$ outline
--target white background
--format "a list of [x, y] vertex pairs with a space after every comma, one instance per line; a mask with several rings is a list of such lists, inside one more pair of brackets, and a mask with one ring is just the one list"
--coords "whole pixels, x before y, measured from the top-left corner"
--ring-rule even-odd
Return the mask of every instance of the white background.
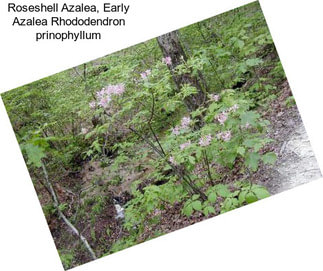
[[[323, 270], [322, 254], [323, 250], [323, 222], [322, 218], [323, 196], [323, 183], [321, 179], [234, 211], [189, 227], [79, 267], [74, 270], [240, 270]], [[14, 14], [7, 14], [7, 1], [1, 1], [1, 37], [0, 92], [8, 90], [126, 47], [241, 5], [251, 1], [233, 0], [201, 0], [197, 1], [151, 0], [124, 1], [124, 4], [131, 4], [126, 27], [106, 30], [101, 41], [64, 42], [52, 41], [34, 42], [34, 28], [13, 28], [9, 26]], [[0, 267], [3, 270], [63, 270], [54, 244], [26, 168], [2, 102], [0, 102], [0, 239], [1, 256]], [[322, 67], [323, 59], [322, 46], [323, 42], [322, 31], [323, 26], [321, 0], [298, 1], [294, 0], [260, 0], [261, 4], [313, 147], [321, 168], [323, 164], [322, 91]], [[93, 3], [99, 3], [103, 0], [93, 0]]]

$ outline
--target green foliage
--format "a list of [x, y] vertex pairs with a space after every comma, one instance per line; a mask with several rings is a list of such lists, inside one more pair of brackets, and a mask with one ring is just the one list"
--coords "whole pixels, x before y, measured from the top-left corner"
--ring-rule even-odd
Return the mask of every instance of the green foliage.
[[270, 194], [266, 188], [262, 186], [254, 184], [242, 184], [240, 188], [240, 191], [238, 195], [238, 200], [240, 205], [246, 203], [251, 203], [256, 201], [270, 196]]
[[41, 159], [45, 157], [46, 157], [46, 155], [40, 147], [30, 144], [25, 144], [21, 146], [22, 151], [25, 151], [27, 156], [27, 164], [32, 165], [36, 167], [41, 167]]
[[285, 105], [288, 107], [291, 107], [295, 105], [296, 104], [295, 100], [293, 96], [288, 97], [285, 101]]
[[105, 198], [101, 196], [97, 196], [96, 198], [95, 196], [95, 202], [92, 207], [92, 214], [97, 215], [101, 213], [103, 209], [105, 202]]
[[132, 246], [137, 244], [137, 235], [130, 235], [129, 237], [125, 238], [125, 237], [120, 239], [113, 244], [108, 253], [105, 254], [101, 256], [104, 256], [113, 253], [117, 252], [124, 249]]
[[[110, 246], [109, 254], [135, 244], [142, 239], [142, 234], [160, 223], [162, 212], [174, 206], [182, 206], [182, 214], [188, 217], [199, 215], [209, 216], [229, 211], [269, 196], [268, 192], [264, 187], [245, 181], [234, 184], [227, 184], [223, 181], [231, 174], [240, 174], [246, 178], [263, 164], [274, 165], [278, 157], [272, 152], [266, 152], [267, 146], [272, 140], [267, 138], [269, 122], [262, 117], [262, 110], [266, 110], [270, 101], [278, 96], [278, 86], [286, 76], [275, 53], [275, 49], [265, 21], [260, 10], [259, 3], [255, 2], [238, 9], [187, 27], [179, 31], [179, 38], [184, 48], [186, 56], [172, 71], [162, 60], [162, 54], [155, 39], [137, 45], [33, 83], [2, 95], [22, 151], [32, 175], [37, 177], [43, 160], [48, 163], [49, 173], [58, 181], [66, 176], [67, 172], [80, 171], [81, 167], [90, 160], [99, 161], [104, 173], [91, 181], [95, 189], [80, 194], [84, 205], [78, 209], [78, 216], [91, 221], [91, 238], [96, 241], [95, 225], [97, 216], [101, 215], [107, 203], [107, 199], [96, 183], [106, 177], [110, 185], [123, 187], [128, 179], [120, 173], [125, 172], [131, 177], [136, 176], [131, 185], [131, 199], [125, 205], [125, 218], [119, 223], [127, 234]], [[119, 95], [110, 95], [108, 106], [103, 106], [98, 93], [101, 89], [123, 83], [124, 91]], [[65, 268], [70, 268], [74, 259], [73, 253], [60, 253]], [[188, 109], [187, 101], [201, 94], [206, 98], [193, 109]], [[178, 87], [173, 80], [173, 76], [183, 76], [185, 83]], [[52, 205], [42, 207], [47, 216], [56, 213]], [[113, 238], [112, 230], [107, 225], [105, 235]], [[295, 103], [290, 96], [285, 102], [288, 107]], [[63, 212], [70, 204], [62, 203], [59, 207]]]
[[63, 203], [58, 206], [58, 207], [60, 211], [64, 212], [64, 209], [65, 211], [68, 206], [67, 203]]
[[56, 209], [54, 205], [51, 203], [49, 204], [45, 204], [47, 205], [42, 206], [43, 211], [46, 217], [48, 217], [56, 213]]
[[74, 253], [72, 252], [64, 251], [62, 250], [58, 250], [60, 258], [63, 264], [64, 268], [64, 269], [68, 269], [72, 267], [72, 263], [74, 259]]
[[269, 164], [273, 165], [276, 161], [277, 160], [277, 156], [276, 154], [272, 152], [270, 152], [266, 153], [266, 154], [262, 156], [262, 159], [265, 164]]
[[206, 216], [210, 214], [216, 214], [215, 206], [220, 206], [221, 213], [227, 212], [234, 209], [246, 204], [252, 203], [259, 200], [270, 196], [270, 194], [266, 188], [262, 186], [244, 181], [245, 182], [236, 182], [233, 187], [229, 187], [229, 185], [219, 184], [209, 187], [207, 191], [208, 199], [202, 203], [199, 199], [199, 195], [194, 195], [186, 201], [181, 212], [185, 215], [189, 217], [195, 212], [198, 211], [202, 213]]

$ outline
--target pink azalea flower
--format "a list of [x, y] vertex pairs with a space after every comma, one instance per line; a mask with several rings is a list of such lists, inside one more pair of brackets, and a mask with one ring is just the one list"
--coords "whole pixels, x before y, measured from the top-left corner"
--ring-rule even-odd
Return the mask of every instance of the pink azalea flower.
[[181, 126], [183, 129], [188, 128], [191, 121], [190, 117], [183, 117], [181, 121]]
[[229, 141], [231, 139], [232, 135], [231, 136], [231, 131], [224, 131], [226, 132], [221, 132], [217, 134], [217, 138], [220, 139], [222, 139], [224, 141]]
[[216, 118], [217, 121], [222, 125], [224, 125], [224, 122], [227, 120], [228, 116], [226, 112], [223, 112], [219, 114]]
[[124, 93], [125, 89], [124, 84], [119, 84], [115, 85], [109, 85], [104, 88], [101, 92], [103, 91], [103, 94], [108, 95], [119, 95], [119, 96]]
[[189, 142], [186, 142], [180, 145], [180, 149], [183, 150], [191, 145], [191, 141], [187, 141]]
[[228, 111], [231, 112], [236, 112], [236, 110], [240, 107], [236, 104], [235, 104], [231, 107], [230, 107]]
[[210, 94], [209, 96], [211, 100], [215, 102], [219, 101], [220, 97], [219, 95], [214, 94]]
[[162, 62], [163, 62], [167, 65], [171, 65], [172, 63], [171, 57], [169, 56], [165, 56], [167, 57], [162, 58]]
[[212, 137], [209, 133], [209, 135], [203, 136], [200, 138], [199, 143], [200, 146], [208, 146], [210, 143], [212, 139]]
[[89, 104], [89, 106], [91, 109], [95, 109], [96, 105], [96, 102], [95, 101], [91, 101]]
[[223, 133], [222, 138], [223, 141], [229, 141], [231, 138], [231, 131], [227, 131]]
[[113, 93], [111, 93], [119, 96], [123, 94], [125, 90], [124, 84], [117, 84], [119, 85], [115, 85], [113, 91]]
[[[109, 85], [102, 89], [96, 93], [97, 99], [99, 100], [98, 105], [104, 108], [106, 108], [112, 99], [112, 95], [116, 95], [119, 96], [123, 94], [125, 90], [125, 88], [124, 84], [118, 84], [116, 85]], [[92, 105], [92, 102], [91, 103]]]
[[141, 74], [140, 72], [140, 75], [142, 79], [146, 79], [147, 77], [147, 76], [146, 72], [142, 72]]
[[181, 125], [180, 126], [176, 126], [172, 129], [172, 133], [175, 135], [179, 135], [180, 133], [180, 129], [185, 129], [189, 128], [189, 123], [190, 125], [191, 121], [190, 117], [183, 117], [181, 121]]
[[101, 99], [105, 94], [105, 90], [103, 87], [101, 90], [96, 93], [98, 99]]
[[140, 74], [140, 75], [142, 79], [146, 79], [151, 73], [151, 70], [149, 69], [141, 73]]
[[172, 133], [175, 135], [179, 135], [180, 131], [179, 127], [177, 126], [176, 126], [172, 129]]
[[107, 107], [109, 102], [111, 101], [111, 97], [109, 95], [107, 96], [106, 96], [102, 98], [101, 99], [98, 104], [102, 107], [105, 108]]

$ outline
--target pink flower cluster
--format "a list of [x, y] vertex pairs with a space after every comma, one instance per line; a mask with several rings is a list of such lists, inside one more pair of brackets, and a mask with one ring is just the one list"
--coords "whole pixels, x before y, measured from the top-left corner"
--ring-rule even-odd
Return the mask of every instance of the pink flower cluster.
[[228, 116], [227, 112], [223, 111], [225, 112], [223, 112], [216, 116], [216, 120], [222, 125], [224, 125], [224, 122], [227, 120]]
[[215, 117], [216, 120], [222, 125], [224, 125], [224, 123], [227, 119], [228, 118], [228, 114], [232, 112], [236, 112], [236, 110], [240, 107], [236, 104], [233, 105], [233, 106], [220, 113], [220, 114]]
[[236, 112], [236, 110], [240, 107], [236, 104], [233, 105], [233, 106], [228, 109], [228, 112]]
[[181, 127], [184, 129], [188, 128], [191, 122], [191, 121], [190, 117], [183, 117], [181, 121]]
[[215, 102], [219, 101], [220, 97], [220, 96], [215, 94], [211, 94], [209, 95], [210, 99], [211, 100]]
[[151, 70], [149, 69], [141, 73], [140, 74], [140, 75], [142, 79], [146, 79], [151, 73]]
[[[99, 106], [106, 108], [112, 99], [112, 95], [115, 95], [120, 96], [124, 93], [125, 89], [124, 84], [119, 84], [115, 85], [108, 85], [107, 87], [103, 88], [95, 94], [98, 101], [97, 104]], [[93, 109], [96, 107], [96, 103], [95, 101], [91, 101], [89, 104], [90, 108]]]
[[212, 137], [209, 133], [208, 135], [202, 136], [199, 141], [199, 145], [202, 146], [208, 146], [210, 143], [212, 139]]
[[180, 149], [183, 150], [191, 145], [191, 141], [189, 139], [189, 141], [182, 144], [180, 144]]
[[175, 135], [179, 135], [180, 131], [180, 127], [176, 126], [172, 129], [172, 133]]
[[220, 139], [222, 139], [224, 141], [229, 141], [231, 139], [232, 135], [231, 136], [231, 131], [224, 131], [226, 132], [221, 132], [217, 134], [217, 138]]
[[162, 58], [162, 62], [166, 64], [167, 65], [171, 65], [172, 63], [171, 57], [169, 56], [165, 56], [167, 57]]
[[179, 135], [180, 131], [180, 129], [185, 129], [189, 128], [189, 126], [191, 122], [191, 118], [189, 117], [183, 117], [181, 121], [181, 125], [180, 126], [176, 126], [172, 129], [172, 133], [175, 135]]

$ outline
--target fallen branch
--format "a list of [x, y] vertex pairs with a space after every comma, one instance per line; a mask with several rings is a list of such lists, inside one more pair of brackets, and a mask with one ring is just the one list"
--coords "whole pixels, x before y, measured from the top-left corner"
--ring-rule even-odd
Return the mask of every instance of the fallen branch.
[[55, 192], [53, 187], [50, 181], [49, 180], [47, 171], [45, 166], [43, 162], [41, 164], [45, 177], [46, 183], [50, 192], [51, 195], [54, 202], [54, 207], [55, 207], [57, 211], [59, 216], [72, 231], [72, 232], [78, 236], [85, 246], [89, 252], [93, 260], [97, 259], [97, 258], [94, 252], [84, 236], [78, 231], [74, 225], [70, 222], [59, 208], [59, 204], [58, 199]]

